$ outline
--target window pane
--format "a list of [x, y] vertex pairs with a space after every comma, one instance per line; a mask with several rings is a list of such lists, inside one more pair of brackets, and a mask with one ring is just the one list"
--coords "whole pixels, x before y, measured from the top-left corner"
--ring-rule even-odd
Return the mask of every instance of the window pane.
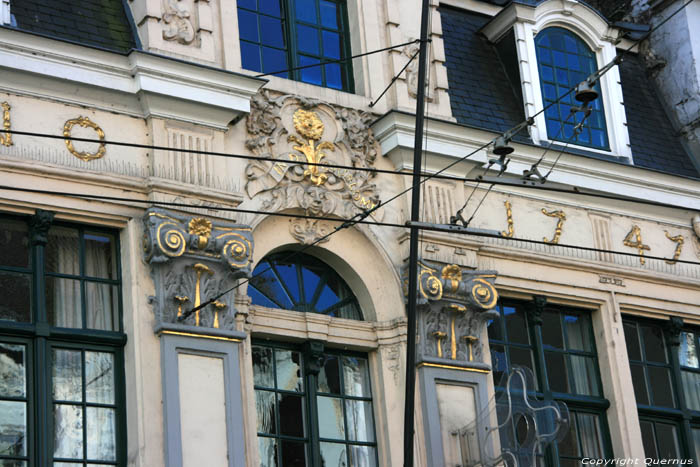
[[590, 318], [586, 315], [564, 315], [564, 322], [566, 329], [568, 341], [568, 349], [592, 352], [591, 337], [588, 331], [591, 329]]
[[643, 445], [645, 452], [645, 456], [653, 458], [658, 458], [658, 452], [656, 446], [653, 423], [646, 421], [640, 421], [640, 427], [642, 435]]
[[[310, 268], [306, 266], [301, 267], [302, 274], [302, 278], [303, 288], [305, 299], [307, 303], [311, 303], [315, 296], [316, 291], [321, 279], [320, 275], [323, 273], [321, 271], [315, 268]], [[334, 302], [338, 301], [338, 297], [334, 297]]]
[[275, 73], [275, 76], [284, 77], [284, 78], [288, 77], [288, 72], [284, 71], [288, 68], [287, 57], [284, 51], [267, 47], [262, 47], [263, 72], [268, 73]]
[[[700, 374], [687, 371], [681, 371], [682, 389], [685, 395], [686, 403], [689, 409], [700, 411]], [[700, 456], [700, 451], [698, 453]]]
[[260, 16], [260, 25], [262, 33], [262, 43], [271, 46], [279, 48], [285, 48], [284, 38], [284, 34], [281, 20], [276, 18], [272, 18], [265, 16]]
[[376, 467], [376, 459], [375, 448], [368, 446], [349, 446], [349, 454], [350, 460], [348, 465], [351, 467]]
[[648, 381], [652, 395], [652, 404], [658, 406], [675, 407], [670, 370], [666, 368], [647, 366]]
[[261, 464], [260, 463], [261, 467], [277, 467], [277, 441], [273, 438], [258, 437], [258, 445]]
[[[301, 70], [301, 81], [312, 84], [318, 85], [322, 85], [321, 67], [312, 67]], [[319, 60], [317, 59], [300, 55], [299, 57], [300, 65], [305, 66], [319, 63]]]
[[299, 466], [301, 467], [306, 465], [305, 444], [301, 442], [282, 441], [281, 445], [282, 447], [282, 466]]
[[544, 312], [542, 316], [542, 340], [545, 347], [561, 349], [564, 349], [563, 339], [563, 335], [560, 322], [560, 314], [553, 312]]
[[316, 10], [315, 0], [295, 0], [296, 8], [296, 17], [298, 20], [305, 21], [311, 23], [317, 23]]
[[346, 456], [346, 446], [343, 444], [324, 442], [320, 442], [320, 448], [322, 461], [322, 465], [335, 467], [338, 466], [343, 466], [347, 465]]
[[[259, 0], [259, 10], [266, 14], [273, 15], [278, 17], [281, 16], [280, 0]], [[239, 5], [241, 1], [239, 0]]]
[[317, 379], [317, 385], [318, 391], [327, 393], [340, 394], [340, 375], [338, 358], [334, 356], [324, 355], [324, 361]]
[[85, 264], [87, 276], [109, 279], [118, 279], [117, 275], [116, 266], [115, 241], [113, 235], [93, 232], [86, 232], [84, 236], [85, 242]]
[[[242, 7], [255, 10], [256, 8], [256, 0], [237, 0], [237, 5], [239, 8]], [[263, 1], [265, 0], [261, 0], [261, 2]]]
[[301, 359], [299, 353], [286, 350], [275, 349], [277, 380], [277, 388], [282, 390], [295, 391], [303, 391]]
[[306, 26], [298, 25], [297, 28], [297, 46], [299, 51], [315, 55], [320, 55], [318, 29]]
[[257, 432], [273, 434], [277, 433], [276, 424], [276, 414], [275, 393], [269, 391], [255, 390], [257, 421]]
[[564, 355], [557, 353], [552, 353], [546, 352], [545, 355], [546, 369], [548, 377], [550, 389], [555, 392], [560, 392], [564, 393], [569, 392], [567, 371], [564, 359]]
[[86, 282], [86, 312], [87, 328], [113, 331], [118, 330], [117, 318], [118, 302], [118, 287], [113, 285], [91, 282]]
[[646, 361], [666, 363], [667, 362], [667, 358], [662, 329], [657, 326], [641, 326], [642, 341], [644, 344]]
[[658, 446], [659, 459], [680, 459], [680, 453], [679, 442], [676, 427], [673, 425], [655, 422], [656, 434], [656, 438]]
[[110, 461], [116, 460], [116, 443], [115, 410], [108, 408], [87, 407], [87, 456], [89, 459]]
[[632, 364], [630, 366], [635, 395], [636, 400], [638, 404], [649, 405], [649, 398], [646, 386], [646, 380], [644, 370], [644, 365]]
[[17, 456], [25, 456], [27, 449], [26, 442], [27, 436], [26, 403], [17, 401], [0, 401], [0, 455]]
[[24, 274], [5, 272], [0, 271], [0, 289], [3, 293], [3, 299], [0, 305], [0, 320], [7, 320], [19, 322], [27, 322], [31, 321], [31, 303], [30, 299], [31, 281], [31, 276], [28, 274]]
[[598, 387], [598, 383], [596, 375], [595, 360], [590, 357], [571, 355], [570, 357], [571, 369], [573, 380], [573, 389], [575, 393], [584, 395], [595, 396], [599, 396], [600, 394]]
[[296, 303], [301, 301], [299, 280], [297, 272], [297, 266], [294, 264], [284, 264], [280, 262], [275, 262], [275, 269], [285, 286], [287, 291], [291, 296], [292, 300]]
[[57, 278], [55, 277], [46, 277], [46, 304], [49, 323], [54, 326], [72, 328], [83, 328], [82, 315], [80, 284], [79, 280]]
[[575, 414], [571, 412], [570, 417], [570, 428], [562, 440], [558, 444], [559, 456], [568, 456], [577, 457], [580, 455], [578, 439], [578, 431]]
[[510, 347], [509, 352], [511, 369], [517, 366], [523, 366], [528, 368], [533, 371], [533, 374], [535, 374], [532, 356], [532, 351], [528, 349], [523, 349], [514, 347]]
[[279, 394], [280, 434], [289, 436], [304, 437], [304, 422], [303, 397], [294, 395], [284, 394]]
[[700, 429], [696, 428], [692, 429], [693, 442], [695, 449], [696, 455], [700, 455]]
[[242, 66], [245, 69], [260, 72], [262, 71], [261, 63], [260, 58], [260, 48], [257, 46], [246, 42], [240, 41], [241, 52]]
[[54, 457], [79, 459], [83, 459], [83, 410], [81, 406], [58, 404], [54, 405]]
[[508, 369], [505, 351], [501, 345], [491, 345], [491, 357], [492, 365], [493, 373], [492, 371], [493, 380], [495, 385], [500, 385], [504, 376]]
[[627, 350], [629, 359], [638, 361], [642, 360], [637, 328], [636, 323], [624, 323], [623, 325]]
[[0, 343], [0, 397], [6, 397], [21, 398], [26, 396], [26, 354], [25, 346], [20, 344]]
[[680, 365], [688, 367], [699, 368], [698, 359], [698, 355], [696, 345], [695, 334], [688, 332], [682, 332], [679, 349], [679, 361]]
[[529, 344], [529, 336], [526, 319], [523, 310], [512, 307], [503, 307], [507, 336], [510, 343]]
[[338, 89], [342, 89], [343, 87], [341, 68], [340, 64], [328, 64], [324, 65], [326, 76], [326, 86], [331, 88]]
[[354, 441], [374, 442], [374, 434], [372, 408], [371, 402], [351, 400], [345, 400], [346, 407], [348, 439]]
[[259, 16], [254, 13], [239, 9], [238, 12], [239, 34], [241, 39], [253, 42], [260, 42], [258, 31], [258, 26], [257, 17]]
[[86, 381], [86, 401], [94, 403], [111, 404], [115, 404], [114, 387], [114, 355], [110, 353], [101, 352], [85, 351]]
[[338, 25], [338, 21], [337, 6], [335, 3], [325, 0], [321, 0], [320, 2], [321, 24], [325, 27], [337, 29]]
[[77, 229], [61, 227], [51, 227], [48, 236], [48, 243], [45, 249], [46, 255], [45, 267], [47, 272], [51, 272], [75, 275], [80, 275], [80, 271], [79, 238]]
[[53, 356], [52, 378], [53, 386], [53, 396], [54, 400], [69, 401], [82, 401], [82, 356], [81, 351], [68, 350], [62, 349], [53, 349]]
[[502, 335], [500, 323], [502, 321], [499, 319], [492, 319], [488, 321], [487, 326], [488, 336], [489, 340], [503, 340]]
[[318, 414], [319, 434], [321, 438], [340, 439], [345, 440], [345, 432], [342, 399], [322, 396], [318, 396], [317, 399]]
[[293, 305], [283, 287], [271, 268], [268, 266], [264, 266], [251, 281], [252, 285], [266, 297], [272, 301], [279, 307], [286, 309], [292, 309]]
[[29, 247], [28, 228], [25, 222], [3, 218], [0, 221], [0, 250], [2, 253], [0, 256], [0, 266], [20, 267], [24, 268], [29, 267], [30, 260], [29, 255]]
[[252, 353], [253, 368], [254, 380], [254, 385], [269, 388], [274, 388], [275, 386], [273, 370], [273, 363], [272, 359], [273, 349], [268, 347], [252, 346]]
[[349, 396], [366, 397], [371, 397], [369, 384], [368, 363], [366, 359], [353, 357], [342, 357], [343, 369], [344, 394]]
[[340, 36], [338, 33], [326, 31], [322, 31], [323, 46], [324, 56], [334, 59], [340, 59]]
[[581, 440], [581, 452], [584, 457], [597, 458], [603, 458], [603, 446], [599, 423], [599, 416], [588, 414], [577, 413], [576, 417]]

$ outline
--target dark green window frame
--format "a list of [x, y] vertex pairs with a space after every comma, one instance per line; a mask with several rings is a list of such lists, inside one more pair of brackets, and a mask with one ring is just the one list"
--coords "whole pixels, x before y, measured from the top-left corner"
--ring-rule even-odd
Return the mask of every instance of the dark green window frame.
[[[20, 315], [0, 315], [0, 343], [25, 346], [24, 373], [25, 396], [17, 398], [0, 395], [0, 401], [22, 401], [26, 403], [25, 436], [26, 456], [0, 455], [0, 460], [15, 460], [18, 466], [39, 467], [50, 465], [61, 466], [63, 461], [78, 465], [126, 466], [126, 417], [124, 361], [123, 350], [127, 337], [123, 334], [121, 269], [119, 259], [119, 236], [116, 230], [56, 221], [50, 223], [51, 227], [64, 227], [78, 230], [80, 241], [80, 274], [47, 273], [46, 231], [38, 227], [33, 230], [32, 221], [39, 219], [50, 219], [46, 212], [39, 212], [33, 217], [0, 214], [0, 227], [10, 222], [27, 225], [26, 240], [29, 258], [27, 265], [9, 265], [0, 259], [0, 274], [6, 273], [6, 277], [29, 276], [31, 284], [28, 299], [30, 303], [28, 320], [16, 320]], [[70, 401], [71, 405], [82, 407], [82, 459], [74, 458], [64, 460], [54, 456], [54, 409], [56, 402], [53, 397], [56, 380], [53, 376], [53, 349], [81, 351], [80, 400]], [[72, 328], [51, 326], [47, 304], [46, 283], [51, 277], [76, 279], [80, 282], [81, 326]], [[116, 287], [116, 294], [114, 324], [115, 330], [89, 329], [85, 318], [86, 283], [103, 284]], [[87, 459], [87, 408], [94, 413], [100, 410], [112, 410], [114, 425], [114, 460]], [[111, 280], [85, 275], [85, 231], [112, 236], [113, 246], [114, 276]], [[111, 401], [104, 403], [88, 400], [85, 395], [86, 387], [91, 384], [86, 379], [85, 352], [112, 355]], [[0, 283], [0, 291], [6, 296], [11, 292]]]
[[[378, 466], [378, 458], [374, 416], [369, 371], [369, 361], [366, 354], [327, 348], [321, 342], [311, 341], [301, 345], [254, 340], [252, 344], [253, 349], [254, 383], [256, 402], [256, 407], [259, 411], [260, 400], [268, 394], [274, 394], [275, 399], [274, 408], [273, 432], [261, 431], [261, 419], [258, 420], [257, 430], [259, 449], [273, 439], [277, 465], [304, 466], [320, 467], [324, 464], [322, 458], [324, 446], [345, 446], [345, 465], [351, 466], [362, 465]], [[319, 399], [340, 400], [343, 414], [344, 432], [340, 437], [325, 437], [321, 436], [318, 418], [323, 415], [319, 410]], [[367, 393], [361, 396], [346, 394], [344, 382], [344, 374], [341, 363], [343, 358], [364, 360], [365, 364]], [[369, 440], [353, 440], [350, 436], [347, 408], [349, 404], [369, 404], [370, 429], [366, 434]], [[287, 353], [291, 352], [292, 357], [299, 366], [299, 382], [294, 389], [279, 389], [276, 352]], [[273, 356], [273, 387], [261, 383], [261, 378], [255, 374], [256, 356], [265, 349], [269, 349]], [[291, 398], [302, 397], [302, 421], [294, 420], [291, 426], [282, 419], [280, 406], [284, 403], [284, 395]], [[336, 359], [340, 386], [336, 392], [331, 389], [327, 392], [320, 390], [320, 375], [324, 375], [327, 370], [326, 365]], [[299, 464], [284, 457], [299, 453], [299, 444], [303, 444], [305, 463]], [[369, 464], [358, 464], [352, 459], [361, 449], [364, 456], [368, 456]], [[294, 430], [302, 426], [302, 433], [289, 434]], [[296, 449], [290, 446], [297, 443]], [[287, 440], [287, 447], [283, 446]]]
[[[598, 449], [602, 459], [612, 458], [612, 449], [605, 413], [609, 405], [603, 394], [592, 326], [589, 311], [561, 306], [541, 305], [531, 302], [503, 299], [496, 306], [502, 318], [490, 322], [488, 327], [489, 343], [492, 359], [494, 384], [498, 394], [501, 390], [499, 378], [513, 366], [524, 366], [532, 369], [537, 388], [530, 393], [539, 400], [564, 402], [570, 410], [571, 428], [564, 439], [557, 445], [550, 446], [544, 454], [546, 465], [554, 467], [580, 465], [580, 460], [586, 457], [595, 457], [592, 453], [582, 452], [591, 440], [584, 441], [580, 432], [596, 424]], [[594, 376], [594, 386], [588, 388], [591, 394], [556, 391], [552, 387], [547, 356], [563, 359], [568, 388], [580, 388], [574, 377], [572, 361], [583, 358], [590, 359], [591, 365], [587, 366], [587, 373]], [[573, 349], [565, 324], [567, 316], [581, 317], [586, 350]], [[553, 338], [553, 332], [558, 323], [562, 339], [560, 348]]]
[[[635, 394], [643, 439], [647, 457], [693, 459], [696, 464], [700, 459], [700, 410], [696, 410], [691, 407], [692, 399], [700, 397], [697, 390], [693, 391], [691, 386], [682, 384], [684, 375], [698, 372], [697, 368], [683, 364], [680, 355], [682, 341], [690, 336], [696, 346], [700, 330], [683, 326], [682, 321], [675, 317], [667, 321], [631, 316], [623, 316], [623, 325], [628, 356]], [[661, 381], [660, 370], [666, 374], [665, 383]], [[673, 436], [675, 436], [675, 448], [668, 449], [669, 442], [674, 445]], [[660, 401], [654, 393], [663, 394]], [[647, 351], [651, 343], [654, 347], [652, 351]], [[676, 434], [668, 432], [672, 426]], [[672, 453], [673, 449], [677, 450], [677, 456]], [[659, 355], [666, 360], [660, 361]], [[669, 395], [673, 398], [669, 404]]]

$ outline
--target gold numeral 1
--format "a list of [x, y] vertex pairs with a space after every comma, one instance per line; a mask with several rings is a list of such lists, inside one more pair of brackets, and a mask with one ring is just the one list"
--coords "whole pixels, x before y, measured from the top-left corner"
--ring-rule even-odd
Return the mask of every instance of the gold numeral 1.
[[0, 105], [3, 110], [3, 127], [5, 134], [0, 136], [0, 144], [5, 146], [9, 146], [13, 145], [12, 136], [9, 132], [11, 126], [10, 115], [11, 105], [7, 102], [2, 102]]
[[674, 253], [673, 260], [666, 260], [666, 263], [671, 264], [676, 264], [680, 256], [684, 242], [684, 238], [683, 235], [671, 236], [668, 231], [665, 231], [666, 237], [671, 241], [676, 243], [676, 247]]

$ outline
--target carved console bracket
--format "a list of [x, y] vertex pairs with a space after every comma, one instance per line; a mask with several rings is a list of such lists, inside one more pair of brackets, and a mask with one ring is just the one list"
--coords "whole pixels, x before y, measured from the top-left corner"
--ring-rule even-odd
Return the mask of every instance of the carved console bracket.
[[[493, 283], [496, 277], [496, 271], [474, 271], [455, 265], [443, 265], [421, 261], [419, 265], [418, 298], [418, 317], [417, 362], [427, 362], [485, 369], [491, 369], [484, 361], [483, 348], [481, 335], [488, 320], [498, 318], [498, 312], [493, 309], [497, 303], [498, 295]], [[404, 272], [404, 285], [408, 282], [407, 267]]]
[[235, 313], [233, 292], [227, 294], [183, 320], [179, 319], [185, 311], [202, 304], [235, 285], [239, 278], [250, 277], [253, 247], [251, 227], [225, 222], [213, 222], [203, 217], [186, 217], [156, 208], [150, 208], [144, 217], [144, 253], [146, 262], [150, 264], [155, 284], [156, 295], [151, 299], [156, 317], [156, 329], [168, 324], [192, 327], [198, 332], [205, 328], [235, 331]]

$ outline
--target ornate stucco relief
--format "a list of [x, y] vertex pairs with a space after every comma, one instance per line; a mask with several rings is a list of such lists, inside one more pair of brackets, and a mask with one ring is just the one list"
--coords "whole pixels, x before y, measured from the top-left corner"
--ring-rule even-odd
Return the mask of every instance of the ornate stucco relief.
[[[453, 365], [485, 367], [481, 336], [487, 321], [498, 317], [498, 313], [493, 309], [499, 297], [493, 283], [497, 274], [493, 271], [475, 271], [466, 269], [456, 265], [442, 265], [424, 261], [419, 264], [418, 299], [418, 332], [417, 353], [419, 360], [445, 363]], [[403, 285], [407, 287], [407, 276]]]
[[191, 16], [190, 10], [184, 5], [181, 0], [162, 0], [163, 35], [163, 39], [173, 41], [187, 45], [192, 43], [196, 36], [194, 27], [190, 18]]
[[[74, 156], [84, 161], [89, 161], [102, 158], [106, 153], [106, 146], [104, 142], [105, 138], [105, 134], [101, 127], [87, 117], [79, 116], [78, 118], [67, 120], [64, 125], [63, 130], [63, 135], [65, 139], [65, 145], [69, 152]], [[93, 153], [86, 151], [79, 151], [75, 149], [72, 138], [72, 130], [75, 125], [85, 128], [92, 128], [95, 132], [100, 142], [97, 150]]]
[[[156, 293], [152, 300], [157, 323], [181, 323], [187, 325], [232, 330], [236, 330], [234, 299], [232, 292], [216, 299], [219, 294], [231, 288], [239, 278], [249, 276], [252, 257], [253, 245], [251, 227], [227, 222], [215, 222], [203, 217], [186, 217], [157, 208], [150, 208], [144, 217], [144, 255], [146, 262], [150, 264], [155, 284]], [[181, 320], [182, 316], [189, 310], [207, 302], [213, 300], [211, 304]]]
[[[380, 202], [373, 174], [308, 164], [331, 164], [366, 168], [372, 167], [377, 155], [377, 143], [369, 126], [371, 115], [325, 103], [319, 100], [291, 95], [274, 96], [268, 91], [263, 91], [251, 100], [251, 110], [246, 123], [248, 133], [247, 148], [256, 155], [277, 160], [278, 161], [253, 160], [246, 167], [246, 192], [250, 198], [261, 196], [263, 210], [275, 211], [298, 209], [310, 216], [349, 218], [361, 211], [373, 208]], [[327, 220], [299, 219], [290, 222], [291, 233], [300, 243], [308, 244], [328, 233], [333, 227]]]
[[692, 225], [695, 236], [693, 239], [696, 247], [696, 254], [699, 259], [700, 257], [700, 215], [696, 215], [692, 220]]

